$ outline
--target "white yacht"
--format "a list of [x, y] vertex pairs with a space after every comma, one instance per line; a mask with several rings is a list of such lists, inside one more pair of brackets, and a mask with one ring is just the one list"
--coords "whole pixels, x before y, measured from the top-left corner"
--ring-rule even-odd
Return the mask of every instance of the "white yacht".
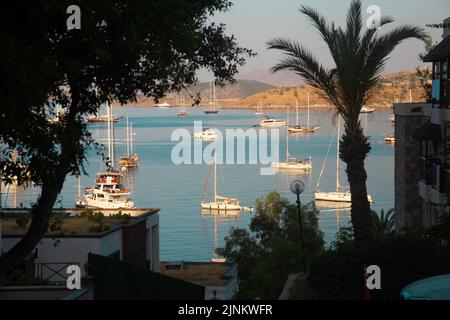
[[376, 109], [372, 107], [363, 106], [361, 109], [360, 113], [373, 113]]
[[77, 205], [79, 206], [83, 205], [89, 208], [112, 209], [129, 209], [134, 208], [134, 204], [131, 198], [131, 193], [123, 184], [123, 175], [114, 169], [114, 160], [115, 156], [114, 147], [114, 125], [112, 120], [111, 109], [107, 103], [106, 107], [107, 111], [107, 137], [108, 151], [107, 170], [103, 172], [97, 173], [97, 178], [95, 182], [95, 186], [86, 189], [83, 198], [77, 200]]
[[205, 141], [214, 141], [218, 139], [219, 137], [218, 133], [217, 133], [216, 129], [210, 128], [209, 130], [208, 128], [204, 130], [199, 132], [194, 132], [193, 135], [194, 138], [199, 139]]
[[286, 121], [274, 119], [267, 116], [266, 116], [259, 122], [258, 126], [262, 128], [275, 128], [284, 126], [288, 125]]
[[134, 204], [130, 197], [131, 193], [123, 186], [122, 181], [124, 176], [118, 172], [110, 171], [97, 173], [96, 185], [94, 187], [88, 188], [86, 190], [84, 198], [84, 202], [87, 207], [107, 209], [129, 209], [134, 208]]

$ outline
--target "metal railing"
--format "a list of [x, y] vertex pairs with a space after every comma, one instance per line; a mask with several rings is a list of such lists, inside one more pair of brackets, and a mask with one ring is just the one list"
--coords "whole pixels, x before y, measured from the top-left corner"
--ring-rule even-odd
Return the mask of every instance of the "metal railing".
[[421, 156], [420, 161], [420, 180], [426, 184], [426, 185], [430, 185], [431, 184], [432, 176], [432, 172], [433, 164], [440, 163], [439, 159], [432, 158], [424, 156]]
[[432, 175], [431, 184], [433, 188], [434, 189], [440, 193], [447, 193], [447, 188], [448, 176], [449, 173], [448, 168], [448, 164], [441, 163], [437, 163], [433, 165], [432, 170]]
[[40, 281], [47, 282], [51, 284], [58, 283], [65, 283], [70, 275], [66, 273], [67, 268], [71, 265], [75, 265], [80, 266], [79, 262], [65, 262], [63, 263], [34, 263], [34, 277]]

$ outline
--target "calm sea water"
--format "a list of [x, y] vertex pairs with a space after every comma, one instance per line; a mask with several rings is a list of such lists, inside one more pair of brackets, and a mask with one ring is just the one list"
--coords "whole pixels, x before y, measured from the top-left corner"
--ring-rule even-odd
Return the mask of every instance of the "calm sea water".
[[[216, 247], [224, 244], [224, 238], [232, 227], [248, 227], [252, 213], [242, 213], [236, 217], [211, 216], [202, 214], [199, 205], [201, 195], [209, 169], [208, 164], [175, 166], [171, 160], [171, 152], [176, 143], [170, 140], [172, 132], [178, 128], [186, 128], [193, 132], [193, 121], [202, 120], [205, 126], [213, 127], [223, 130], [227, 128], [251, 128], [261, 119], [250, 110], [221, 109], [218, 115], [212, 116], [205, 115], [200, 107], [189, 111], [189, 117], [176, 117], [177, 108], [115, 108], [114, 114], [128, 115], [135, 132], [134, 150], [141, 158], [139, 168], [127, 174], [128, 187], [132, 190], [135, 204], [139, 207], [161, 208], [160, 217], [160, 251], [162, 260], [177, 260], [204, 261], [210, 259]], [[218, 170], [218, 183], [219, 193], [232, 197], [238, 197], [245, 206], [254, 206], [255, 199], [275, 190], [294, 202], [294, 196], [288, 190], [290, 182], [295, 179], [302, 179], [307, 186], [302, 198], [303, 203], [312, 201], [317, 182], [335, 127], [334, 114], [332, 110], [315, 110], [310, 113], [311, 121], [322, 128], [317, 133], [308, 135], [289, 135], [289, 151], [291, 156], [300, 157], [312, 156], [313, 162], [313, 171], [309, 175], [288, 174], [281, 172], [273, 176], [260, 175], [260, 165], [219, 165]], [[368, 174], [368, 188], [375, 201], [372, 208], [377, 210], [393, 208], [394, 204], [394, 148], [383, 143], [384, 135], [392, 133], [392, 124], [387, 120], [392, 111], [378, 110], [374, 113], [361, 115], [361, 122], [367, 134], [371, 137], [372, 149], [366, 162]], [[339, 227], [348, 224], [350, 217], [349, 208], [324, 207], [320, 205], [320, 227], [324, 232], [327, 241], [332, 241]], [[335, 191], [336, 140], [331, 145], [330, 152], [320, 186], [322, 191]], [[77, 195], [77, 178], [69, 177], [66, 181], [57, 206], [72, 207]], [[97, 171], [103, 166], [95, 152], [89, 152], [86, 168], [89, 175], [81, 178], [82, 188], [92, 185]], [[38, 190], [11, 192], [5, 200], [9, 206], [21, 204], [27, 206], [37, 198]], [[123, 118], [116, 126], [116, 153], [118, 157], [126, 151], [124, 139], [126, 123]], [[90, 128], [94, 136], [99, 142], [104, 143], [106, 135], [105, 124], [92, 124]], [[280, 158], [284, 162], [285, 154], [285, 129], [280, 129]], [[341, 185], [347, 185], [345, 166], [341, 162], [340, 179]], [[286, 119], [286, 111], [270, 112], [269, 116], [281, 119]], [[301, 123], [306, 123], [306, 111], [299, 114]], [[295, 123], [296, 119], [295, 111], [289, 114], [291, 124]]]

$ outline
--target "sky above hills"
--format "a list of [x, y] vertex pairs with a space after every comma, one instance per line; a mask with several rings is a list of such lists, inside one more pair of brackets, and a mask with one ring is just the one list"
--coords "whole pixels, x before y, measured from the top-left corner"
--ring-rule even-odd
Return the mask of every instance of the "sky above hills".
[[[344, 25], [346, 16], [351, 0], [233, 0], [233, 7], [227, 12], [218, 14], [211, 20], [227, 24], [227, 33], [235, 35], [240, 45], [251, 49], [259, 53], [256, 57], [249, 59], [246, 65], [241, 69], [239, 78], [252, 78], [254, 74], [260, 76], [267, 70], [275, 64], [281, 56], [279, 52], [266, 49], [266, 42], [275, 37], [281, 37], [296, 40], [303, 44], [313, 52], [319, 60], [329, 67], [333, 64], [328, 49], [320, 37], [307, 20], [299, 11], [300, 5], [306, 5], [318, 9], [329, 21], [333, 21], [338, 25]], [[365, 19], [370, 15], [365, 13], [369, 5], [376, 5], [380, 7], [382, 15], [388, 15], [394, 18], [395, 22], [386, 26], [386, 30], [404, 24], [411, 24], [425, 27], [426, 24], [441, 23], [445, 18], [450, 17], [450, 0], [363, 0], [363, 12]], [[416, 40], [409, 40], [397, 47], [386, 66], [386, 73], [410, 70], [421, 64], [417, 56], [424, 50], [423, 44]], [[434, 41], [441, 41], [442, 30], [426, 28], [432, 36]], [[211, 77], [207, 72], [200, 72], [200, 81], [205, 81]], [[287, 82], [295, 82], [296, 78], [291, 76], [287, 76]], [[270, 75], [266, 75], [267, 82], [271, 82]], [[264, 81], [264, 79], [251, 79], [255, 80]]]

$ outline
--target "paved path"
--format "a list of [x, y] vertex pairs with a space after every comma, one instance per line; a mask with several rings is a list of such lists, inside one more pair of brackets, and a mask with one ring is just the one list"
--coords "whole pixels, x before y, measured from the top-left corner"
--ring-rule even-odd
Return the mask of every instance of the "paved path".
[[284, 286], [283, 290], [278, 299], [279, 300], [289, 300], [290, 296], [290, 291], [291, 289], [295, 284], [297, 280], [298, 279], [304, 276], [304, 274], [302, 273], [299, 273], [295, 274], [290, 274]]

